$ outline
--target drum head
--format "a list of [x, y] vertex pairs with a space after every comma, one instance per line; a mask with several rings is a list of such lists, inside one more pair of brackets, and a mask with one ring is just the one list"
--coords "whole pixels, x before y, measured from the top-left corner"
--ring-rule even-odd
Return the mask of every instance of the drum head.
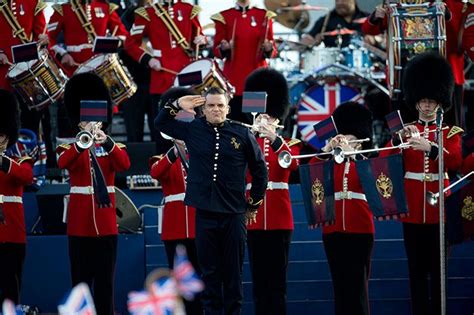
[[[210, 73], [214, 63], [211, 59], [201, 59], [203, 60], [199, 60], [192, 62], [183, 68], [179, 73], [180, 74], [189, 73], [194, 72], [201, 71], [201, 76], [203, 80]], [[174, 82], [174, 86], [179, 86], [178, 78], [176, 77]]]
[[91, 58], [81, 65], [75, 72], [75, 74], [90, 72], [96, 69], [101, 65], [107, 60], [107, 55], [98, 55]]
[[7, 75], [8, 78], [15, 78], [17, 77], [26, 71], [27, 71], [31, 69], [32, 71], [35, 66], [35, 65], [41, 61], [46, 59], [47, 57], [47, 51], [43, 50], [40, 50], [38, 54], [40, 59], [38, 60], [33, 60], [26, 62], [21, 62], [14, 65], [9, 71]]
[[363, 101], [363, 94], [353, 87], [346, 86], [338, 82], [333, 82], [331, 83], [327, 83], [322, 86], [318, 85], [311, 87], [304, 92], [298, 104], [297, 122], [299, 131], [301, 132], [301, 138], [315, 148], [322, 148], [326, 143], [319, 141], [315, 133], [313, 126], [317, 123], [331, 116], [336, 107], [345, 102], [352, 101], [362, 103]]

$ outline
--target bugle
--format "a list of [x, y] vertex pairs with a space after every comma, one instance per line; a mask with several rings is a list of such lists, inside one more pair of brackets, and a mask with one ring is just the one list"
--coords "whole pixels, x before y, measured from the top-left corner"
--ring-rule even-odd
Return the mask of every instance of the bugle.
[[89, 149], [94, 143], [96, 138], [96, 134], [97, 130], [101, 128], [102, 124], [101, 122], [94, 122], [92, 126], [92, 130], [90, 131], [83, 130], [79, 132], [76, 136], [76, 143], [78, 147], [84, 150]]
[[[429, 204], [433, 206], [435, 206], [438, 202], [439, 197], [440, 193], [439, 192], [435, 193], [428, 191], [426, 194], [426, 199]], [[450, 189], [457, 185], [462, 181], [470, 176], [474, 174], [474, 171], [471, 171], [471, 172], [454, 182], [445, 188], [444, 187], [443, 193], [445, 193]]]

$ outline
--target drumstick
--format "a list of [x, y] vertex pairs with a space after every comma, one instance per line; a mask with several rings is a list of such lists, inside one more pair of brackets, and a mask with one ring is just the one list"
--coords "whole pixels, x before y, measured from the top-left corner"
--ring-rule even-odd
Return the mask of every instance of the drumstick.
[[114, 37], [118, 29], [118, 25], [116, 25], [113, 31], [111, 36]]
[[161, 66], [160, 70], [176, 75], [179, 73], [175, 71], [173, 71], [173, 70], [162, 67]]
[[232, 35], [231, 42], [231, 58], [233, 61], [234, 57], [234, 50], [235, 40], [236, 24], [236, 20], [234, 20]]
[[[200, 44], [196, 44], [196, 54], [195, 59], [198, 60], [199, 58], [199, 50]], [[199, 36], [201, 31], [201, 29], [199, 26], [197, 29], [197, 36]]]

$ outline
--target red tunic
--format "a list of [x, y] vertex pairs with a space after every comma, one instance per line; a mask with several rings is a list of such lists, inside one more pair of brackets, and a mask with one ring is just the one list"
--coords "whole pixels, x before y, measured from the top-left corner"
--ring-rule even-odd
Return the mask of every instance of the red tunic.
[[0, 243], [8, 242], [11, 243], [26, 243], [26, 233], [23, 203], [22, 205], [23, 187], [32, 184], [33, 180], [33, 171], [32, 173], [33, 161], [31, 158], [4, 158], [10, 161], [0, 168], [0, 200], [5, 220], [5, 224], [0, 224]]
[[[268, 172], [268, 183], [266, 193], [262, 204], [259, 208], [257, 215], [256, 223], [252, 223], [246, 227], [250, 230], [294, 230], [291, 204], [288, 187], [288, 183], [291, 172], [296, 170], [298, 166], [298, 160], [294, 159], [289, 168], [282, 168], [278, 163], [278, 155], [283, 151], [287, 151], [294, 155], [299, 154], [299, 149], [296, 145], [299, 141], [292, 140], [288, 142], [280, 139], [273, 144], [266, 138], [256, 138], [264, 155]], [[251, 177], [249, 173], [247, 176], [247, 190], [250, 190]]]
[[[41, 0], [15, 0], [16, 5], [14, 10], [12, 11], [20, 25], [24, 30], [28, 38], [32, 37], [33, 40], [37, 40], [39, 35], [45, 32], [46, 26], [45, 16], [44, 16], [43, 10], [47, 5]], [[11, 46], [19, 45], [23, 43], [19, 38], [13, 35], [13, 31], [10, 25], [5, 18], [3, 14], [0, 11], [0, 52], [5, 53], [7, 56], [10, 62], [12, 62]], [[10, 65], [0, 65], [0, 88], [10, 90], [12, 89], [6, 76]]]
[[93, 187], [91, 169], [90, 151], [86, 150], [81, 152], [75, 144], [58, 146], [57, 151], [59, 155], [58, 164], [60, 168], [69, 170], [71, 190], [68, 212], [67, 233], [71, 236], [79, 236], [88, 237], [95, 236], [116, 235], [118, 231], [116, 220], [114, 185], [115, 172], [126, 171], [130, 166], [130, 160], [122, 144], [114, 144], [112, 149], [108, 153], [104, 150], [97, 154], [97, 160], [104, 176], [112, 203], [112, 207], [108, 208], [99, 208], [96, 201], [93, 193], [89, 192], [74, 193], [74, 189], [88, 190]]
[[[173, 71], [178, 72], [191, 62], [192, 58], [184, 50], [174, 39], [166, 26], [160, 17], [158, 17], [152, 6], [139, 8], [135, 12], [135, 20], [125, 44], [125, 48], [128, 54], [135, 60], [148, 66], [148, 61], [152, 58], [158, 59], [163, 67]], [[178, 2], [172, 6], [173, 10], [173, 21], [189, 44], [194, 46], [193, 41], [198, 34], [202, 35], [200, 23], [198, 19], [198, 15], [200, 8], [184, 2]], [[176, 76], [168, 72], [162, 71], [151, 71], [150, 94], [162, 94], [172, 86]], [[142, 45], [143, 36], [148, 37], [150, 42], [152, 51], [152, 55], [146, 52]], [[165, 4], [164, 8], [169, 8]]]
[[[71, 55], [75, 62], [81, 64], [91, 58], [94, 54], [92, 50], [94, 42], [90, 40], [86, 31], [79, 20], [70, 3], [63, 4], [53, 5], [54, 12], [50, 19], [48, 26], [50, 48], [56, 53], [62, 55], [67, 52]], [[111, 35], [115, 30], [115, 35], [122, 38], [124, 40], [128, 33], [116, 11], [119, 6], [100, 0], [92, 0], [90, 5], [91, 19], [91, 23], [97, 36], [106, 36], [108, 30]], [[70, 67], [62, 65], [67, 72], [68, 76], [72, 76], [77, 67]], [[58, 37], [61, 32], [63, 32], [65, 49], [61, 47], [57, 41]], [[83, 11], [87, 12], [86, 7]]]
[[[216, 33], [214, 39], [214, 45], [213, 49], [216, 57], [224, 58], [219, 48], [221, 41], [225, 39], [230, 43], [234, 33], [234, 46], [230, 54], [225, 60], [223, 72], [226, 77], [236, 89], [235, 95], [242, 95], [245, 80], [250, 73], [258, 68], [267, 66], [266, 57], [261, 48], [261, 46], [265, 38], [266, 28], [268, 22], [268, 33], [266, 38], [273, 41], [273, 22], [266, 10], [252, 7], [243, 15], [243, 11], [233, 8], [221, 12], [210, 17], [215, 23]], [[274, 46], [271, 57], [276, 56], [276, 47]]]
[[163, 211], [162, 228], [161, 240], [195, 239], [195, 208], [188, 206], [184, 204], [184, 199], [186, 188], [186, 172], [182, 166], [181, 160], [175, 157], [171, 151], [175, 148], [171, 148], [165, 156], [162, 155], [151, 158], [151, 176], [160, 181], [165, 199], [165, 203]]
[[[402, 151], [405, 171], [405, 190], [409, 212], [409, 216], [402, 219], [403, 222], [419, 224], [434, 224], [439, 222], [438, 206], [432, 206], [426, 202], [426, 192], [430, 191], [434, 193], [438, 192], [438, 160], [430, 159], [425, 152], [414, 150], [409, 148]], [[461, 135], [462, 129], [453, 126], [450, 130], [443, 130], [444, 147], [450, 153], [444, 152], [445, 169], [443, 173], [448, 170], [455, 171], [459, 170], [462, 164], [461, 141]], [[433, 122], [425, 123], [419, 121], [414, 124], [420, 132], [427, 130], [435, 130], [436, 126]], [[399, 152], [399, 150], [390, 150], [386, 151], [382, 151], [380, 155], [383, 156]], [[429, 132], [427, 138], [430, 141], [435, 142], [435, 132]], [[449, 185], [449, 180], [445, 173], [445, 186]], [[413, 179], [413, 177], [421, 177], [418, 179]], [[392, 146], [389, 142], [388, 146]], [[420, 179], [424, 177], [426, 180]]]

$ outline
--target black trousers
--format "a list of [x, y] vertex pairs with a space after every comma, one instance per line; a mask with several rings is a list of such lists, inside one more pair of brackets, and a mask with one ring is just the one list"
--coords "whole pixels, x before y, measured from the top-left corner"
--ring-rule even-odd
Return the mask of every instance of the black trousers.
[[[176, 247], [179, 245], [183, 245], [186, 249], [187, 255], [189, 260], [193, 266], [197, 274], [199, 275], [201, 274], [198, 262], [196, 247], [194, 239], [181, 239], [177, 240], [167, 240], [163, 241], [165, 249], [167, 255], [168, 265], [169, 269], [173, 269], [174, 263], [174, 259], [176, 251]], [[186, 310], [186, 314], [191, 315], [202, 315], [203, 313], [202, 302], [201, 304], [200, 296], [196, 296], [193, 301], [184, 300]]]
[[440, 252], [439, 248], [440, 244], [439, 229], [439, 224], [415, 224], [403, 223], [404, 243], [408, 261], [412, 308], [412, 315], [441, 314], [440, 289], [441, 282], [440, 277]]
[[93, 237], [81, 237], [69, 236], [69, 255], [71, 267], [71, 271], [72, 285], [74, 286], [82, 282], [87, 283], [91, 289], [97, 313], [103, 315], [114, 315], [114, 277], [116, 260], [117, 244], [117, 235], [109, 235], [111, 236]]
[[342, 233], [332, 233], [328, 234], [323, 234], [323, 242], [329, 265], [333, 284], [335, 303], [335, 315], [366, 315], [370, 314], [370, 310], [368, 296], [368, 281], [370, 274], [371, 256], [374, 240], [374, 236], [370, 234]]
[[157, 111], [153, 108], [154, 104], [151, 96], [149, 93], [149, 89], [147, 84], [143, 84], [138, 86], [137, 92], [129, 99], [124, 102], [123, 106], [123, 110], [128, 142], [143, 142], [144, 132], [144, 127], [145, 113], [147, 116], [147, 121], [150, 132], [151, 140], [154, 141], [155, 137], [154, 119]]
[[17, 243], [1, 243], [0, 246], [0, 305], [2, 304], [4, 299], [9, 299], [18, 305], [20, 301], [20, 294], [22, 277], [22, 273], [26, 252], [26, 245]]
[[253, 296], [256, 315], [286, 315], [287, 278], [288, 258], [292, 232], [291, 230], [271, 230], [267, 231], [259, 230], [249, 230], [247, 240], [250, 265], [252, 275], [253, 289]]
[[246, 228], [244, 218], [244, 214], [237, 214], [217, 213], [198, 209], [196, 212], [196, 244], [199, 265], [201, 270], [205, 288], [201, 298], [204, 309], [206, 315], [216, 315], [220, 314], [231, 315], [240, 314], [243, 300], [242, 272], [246, 234]]

